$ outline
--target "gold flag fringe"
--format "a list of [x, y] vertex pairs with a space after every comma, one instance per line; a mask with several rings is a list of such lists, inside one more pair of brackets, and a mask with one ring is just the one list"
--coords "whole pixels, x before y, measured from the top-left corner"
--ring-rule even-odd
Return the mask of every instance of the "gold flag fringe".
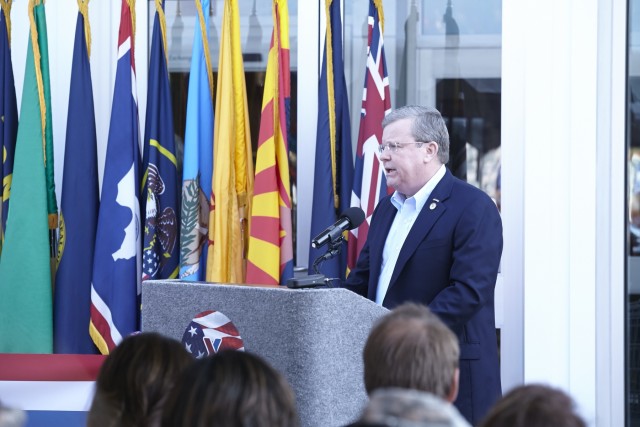
[[9, 46], [11, 43], [11, 22], [10, 13], [12, 5], [12, 0], [0, 0], [0, 6], [2, 9], [4, 13], [7, 30]]
[[34, 58], [34, 65], [38, 90], [40, 105], [42, 136], [43, 156], [45, 167], [46, 165], [46, 106], [44, 96], [44, 90], [42, 73], [41, 68], [41, 55], [39, 47], [37, 27], [36, 26], [34, 10], [37, 5], [44, 4], [42, 0], [29, 0], [29, 9], [28, 9], [30, 24], [30, 32]]
[[332, 172], [332, 185], [334, 197], [334, 204], [335, 208], [339, 208], [339, 196], [337, 193], [336, 170], [336, 128], [335, 105], [334, 83], [333, 64], [332, 41], [330, 7], [333, 0], [325, 0], [326, 28], [326, 39], [325, 43], [326, 49], [325, 56], [326, 54], [327, 84], [328, 108], [329, 117], [330, 139], [331, 168]]
[[200, 24], [201, 36], [203, 43], [203, 52], [205, 59], [207, 70], [207, 74], [209, 82], [210, 96], [213, 101], [213, 77], [212, 70], [209, 47], [204, 16], [202, 8], [202, 4], [200, 0], [195, 0], [195, 5], [196, 5], [199, 23]]
[[79, 10], [83, 17], [84, 21], [85, 39], [86, 39], [87, 51], [89, 58], [91, 55], [91, 36], [90, 23], [89, 19], [88, 10], [89, 0], [77, 0]]
[[166, 17], [162, 5], [162, 0], [155, 0], [156, 12], [157, 10], [161, 30], [163, 46], [163, 48], [165, 55], [165, 59], [168, 67], [168, 53], [167, 48], [166, 25]]
[[384, 16], [382, 0], [374, 0], [374, 4], [378, 12], [379, 19], [381, 30], [383, 33], [384, 31]]
[[126, 2], [130, 10], [132, 30], [132, 36], [131, 45], [134, 46], [135, 37], [136, 33], [136, 23], [135, 4], [135, 0], [126, 0]]

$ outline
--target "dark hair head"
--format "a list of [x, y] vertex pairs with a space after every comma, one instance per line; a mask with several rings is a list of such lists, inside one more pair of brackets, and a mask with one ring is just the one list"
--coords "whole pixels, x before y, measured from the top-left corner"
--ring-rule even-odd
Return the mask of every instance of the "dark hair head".
[[412, 303], [406, 303], [397, 307], [378, 322], [371, 331], [363, 350], [365, 388], [370, 395], [373, 390], [380, 388], [395, 387], [425, 391], [447, 400], [451, 394], [459, 362], [459, 347], [457, 338], [442, 321], [425, 306]]
[[382, 121], [383, 128], [390, 124], [403, 119], [412, 119], [411, 133], [415, 141], [426, 142], [435, 142], [438, 146], [438, 158], [442, 164], [446, 164], [449, 160], [449, 149], [450, 145], [449, 138], [449, 134], [445, 123], [439, 111], [435, 108], [422, 106], [410, 105], [392, 110]]
[[185, 368], [193, 362], [193, 358], [186, 352], [180, 342], [155, 333], [142, 333], [125, 338], [104, 361], [96, 381], [96, 392], [87, 419], [87, 427], [122, 426], [155, 426], [159, 424], [161, 410], [167, 395]]
[[570, 396], [558, 389], [542, 385], [525, 385], [514, 389], [506, 395], [493, 406], [489, 413], [481, 424], [482, 427], [546, 427], [550, 426], [559, 427], [587, 427], [584, 421], [576, 412], [574, 403]]
[[187, 370], [169, 397], [161, 424], [168, 427], [181, 426], [206, 427], [214, 425], [220, 427], [273, 427], [299, 427], [299, 421], [295, 405], [294, 395], [289, 385], [282, 375], [258, 356], [245, 352], [228, 350], [220, 352], [210, 357], [199, 360]]

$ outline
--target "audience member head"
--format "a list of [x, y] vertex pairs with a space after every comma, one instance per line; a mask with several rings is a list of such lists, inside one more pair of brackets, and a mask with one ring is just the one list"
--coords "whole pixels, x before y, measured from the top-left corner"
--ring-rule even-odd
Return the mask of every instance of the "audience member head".
[[570, 396], [558, 389], [543, 385], [525, 385], [514, 389], [507, 394], [493, 406], [484, 420], [481, 424], [482, 427], [546, 427], [550, 426], [559, 427], [586, 427], [585, 421], [576, 413], [575, 405]]
[[408, 105], [393, 110], [383, 119], [382, 124], [383, 128], [399, 120], [408, 119], [412, 119], [411, 133], [415, 141], [428, 142], [432, 141], [436, 143], [438, 147], [438, 159], [442, 164], [446, 164], [449, 159], [449, 149], [450, 145], [449, 138], [449, 134], [445, 123], [440, 113], [437, 109], [431, 107], [412, 105]]
[[155, 333], [143, 333], [127, 337], [105, 358], [96, 382], [96, 392], [87, 419], [87, 427], [130, 426], [159, 426], [161, 411], [167, 396], [181, 374], [195, 360], [186, 351], [180, 342]]
[[459, 347], [457, 338], [439, 318], [424, 306], [412, 303], [406, 303], [397, 307], [381, 319], [373, 328], [368, 338], [363, 351], [364, 367], [364, 379], [366, 391], [370, 394], [376, 389], [392, 387], [412, 389], [428, 392], [453, 403], [457, 395], [459, 371]]
[[7, 407], [0, 401], [0, 427], [23, 427], [26, 423], [26, 415], [23, 410]]
[[246, 352], [227, 350], [199, 360], [187, 370], [171, 393], [163, 414], [162, 425], [169, 427], [181, 426], [206, 427], [214, 425], [220, 427], [298, 427], [299, 423], [293, 391], [282, 375], [259, 357]]
[[395, 388], [383, 388], [375, 390], [371, 395], [369, 402], [362, 414], [360, 420], [350, 427], [381, 426], [412, 427], [420, 426], [425, 427], [469, 427], [468, 422], [459, 413], [452, 404], [430, 393], [415, 390]]

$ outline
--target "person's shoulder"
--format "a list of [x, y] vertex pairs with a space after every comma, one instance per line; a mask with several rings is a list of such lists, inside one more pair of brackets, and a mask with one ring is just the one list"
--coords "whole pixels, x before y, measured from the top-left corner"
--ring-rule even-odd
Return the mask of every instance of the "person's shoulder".
[[465, 196], [465, 197], [476, 198], [481, 200], [493, 202], [489, 195], [482, 190], [475, 186], [469, 183], [454, 176], [453, 179], [453, 192], [461, 194]]
[[484, 212], [494, 212], [490, 207], [495, 208], [495, 213], [500, 216], [499, 210], [495, 201], [484, 191], [458, 178], [454, 177], [454, 181], [452, 187], [451, 195], [458, 205], [461, 204], [466, 207], [465, 210], [469, 208], [473, 210], [481, 210]]

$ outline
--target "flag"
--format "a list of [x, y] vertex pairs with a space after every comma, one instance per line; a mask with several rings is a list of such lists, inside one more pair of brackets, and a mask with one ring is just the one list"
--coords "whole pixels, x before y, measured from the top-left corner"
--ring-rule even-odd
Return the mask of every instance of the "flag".
[[[49, 76], [48, 47], [45, 15], [43, 10], [41, 22], [37, 21], [38, 27], [38, 42], [40, 46], [41, 66], [43, 76], [42, 81], [44, 93], [44, 99], [46, 104], [45, 119], [46, 125], [44, 129], [45, 141], [45, 168], [47, 192], [47, 203], [50, 247], [50, 258], [51, 270], [55, 272], [55, 268], [57, 264], [57, 243], [58, 213], [57, 198], [55, 188], [54, 163], [54, 154], [53, 139], [51, 101], [51, 88]], [[35, 4], [44, 4], [45, 0], [35, 0]]]
[[91, 297], [91, 316], [90, 331], [92, 339], [103, 354], [107, 354], [125, 337], [138, 329], [140, 284], [141, 272], [140, 210], [139, 195], [140, 188], [139, 167], [139, 129], [135, 80], [134, 41], [132, 11], [135, 7], [135, 0], [122, 0], [118, 45], [118, 58], [105, 165], [97, 229]]
[[[311, 239], [336, 221], [340, 213], [349, 207], [353, 176], [353, 163], [350, 132], [350, 122], [346, 84], [344, 74], [344, 67], [342, 45], [342, 28], [339, 1], [325, 0], [325, 12], [327, 16], [327, 26], [322, 68], [319, 86], [319, 97], [312, 218], [311, 227]], [[322, 271], [328, 278], [344, 278], [346, 270], [346, 249], [340, 255], [324, 263]], [[315, 259], [324, 254], [327, 248], [315, 249], [311, 248], [309, 255], [309, 267], [313, 266]]]
[[18, 119], [16, 98], [10, 46], [10, 15], [11, 3], [1, 2], [2, 9], [0, 13], [0, 100], [0, 155], [0, 179], [2, 183], [2, 189], [0, 193], [0, 255], [1, 255], [7, 218], [13, 167], [14, 154], [18, 124]]
[[237, 0], [225, 0], [221, 32], [216, 101], [214, 135], [214, 164], [213, 193], [211, 199], [209, 227], [209, 243], [206, 281], [228, 283], [244, 283], [244, 262], [248, 237], [248, 217], [251, 211], [251, 201], [253, 189], [253, 165], [243, 61], [241, 50], [239, 15]]
[[88, 327], [90, 318], [92, 269], [99, 204], [99, 194], [96, 129], [89, 56], [88, 8], [86, 3], [80, 3], [81, 10], [78, 14], [76, 28], [72, 64], [64, 164], [64, 171], [60, 217], [59, 259], [54, 298], [54, 349], [56, 353], [65, 353], [88, 354], [96, 352], [96, 348], [90, 336]]
[[378, 201], [388, 193], [383, 167], [380, 163], [377, 149], [382, 137], [382, 119], [391, 111], [390, 91], [383, 44], [383, 13], [381, 0], [370, 0], [369, 5], [367, 57], [359, 132], [356, 155], [353, 189], [351, 196], [351, 206], [361, 207], [365, 213], [366, 220], [357, 228], [349, 232], [348, 243], [348, 266], [349, 270], [354, 268], [361, 250], [367, 238], [370, 220]]
[[[11, 419], [6, 412], [6, 408], [18, 409], [26, 412], [29, 425], [37, 426], [42, 425], [53, 427], [86, 426], [87, 413], [90, 409], [96, 387], [95, 382], [106, 357], [101, 355], [51, 354], [0, 354], [0, 399], [2, 403], [2, 420], [7, 421]], [[2, 425], [25, 425], [20, 423], [9, 422]]]
[[175, 149], [172, 104], [167, 65], [165, 19], [162, 0], [155, 0], [156, 12], [152, 38], [148, 80], [148, 92], [144, 144], [143, 167], [142, 211], [145, 215], [144, 230], [143, 265], [142, 280], [173, 279], [178, 277], [179, 269], [178, 218], [178, 190], [177, 163]]
[[208, 42], [209, 14], [205, 13], [209, 7], [209, 0], [195, 0], [199, 22], [195, 27], [188, 91], [184, 151], [180, 233], [180, 278], [184, 280], [199, 281], [205, 280], [207, 253], [207, 245], [213, 161], [213, 77]]
[[273, 0], [272, 10], [274, 26], [266, 73], [256, 163], [254, 194], [252, 204], [251, 221], [247, 270], [247, 282], [265, 284], [285, 284], [287, 279], [293, 277], [293, 253], [290, 185], [288, 161], [288, 124], [290, 93], [289, 22], [287, 0]]
[[28, 7], [30, 30], [20, 115], [13, 169], [12, 193], [10, 211], [7, 219], [5, 240], [0, 267], [0, 353], [51, 353], [53, 349], [51, 274], [50, 255], [45, 148], [51, 125], [48, 92], [44, 89], [48, 88], [47, 38], [45, 8], [42, 0], [30, 0]]

